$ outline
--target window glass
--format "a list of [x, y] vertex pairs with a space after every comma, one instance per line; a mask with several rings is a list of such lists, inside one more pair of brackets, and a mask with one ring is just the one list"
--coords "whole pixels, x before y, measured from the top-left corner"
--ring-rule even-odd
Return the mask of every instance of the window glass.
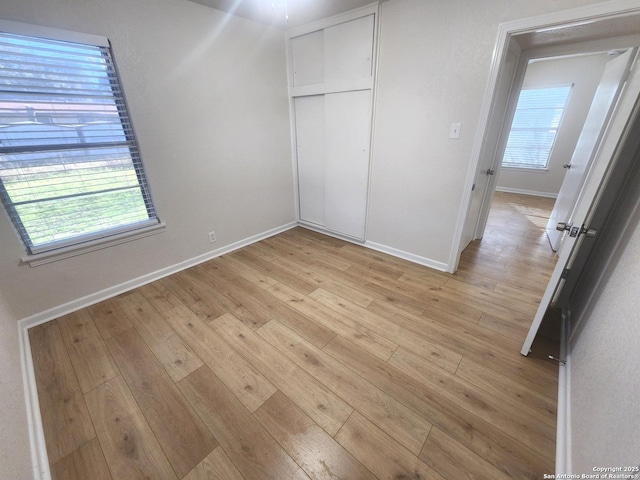
[[571, 88], [571, 86], [563, 86], [549, 88], [523, 89], [520, 94], [516, 110], [502, 162], [502, 166], [533, 169], [546, 169], [561, 121], [563, 117]]
[[138, 229], [158, 223], [123, 94], [110, 49], [106, 47], [53, 40], [0, 32], [0, 197], [29, 253], [34, 254]]

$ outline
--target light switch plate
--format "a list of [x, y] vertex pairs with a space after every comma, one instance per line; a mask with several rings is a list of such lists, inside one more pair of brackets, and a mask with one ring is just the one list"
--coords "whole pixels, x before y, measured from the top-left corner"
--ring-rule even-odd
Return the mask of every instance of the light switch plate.
[[461, 123], [452, 123], [450, 129], [449, 138], [456, 139], [460, 138]]

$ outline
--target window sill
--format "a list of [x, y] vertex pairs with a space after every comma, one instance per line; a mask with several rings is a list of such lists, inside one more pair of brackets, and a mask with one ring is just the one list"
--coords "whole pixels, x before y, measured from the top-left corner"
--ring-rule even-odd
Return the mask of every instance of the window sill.
[[502, 166], [501, 169], [503, 170], [514, 171], [518, 171], [530, 173], [538, 173], [543, 174], [549, 172], [548, 168], [539, 169], [539, 168], [514, 167], [508, 166]]
[[164, 232], [166, 225], [164, 222], [151, 226], [107, 237], [76, 245], [66, 247], [46, 252], [26, 256], [21, 258], [21, 262], [34, 267], [50, 263], [117, 245]]

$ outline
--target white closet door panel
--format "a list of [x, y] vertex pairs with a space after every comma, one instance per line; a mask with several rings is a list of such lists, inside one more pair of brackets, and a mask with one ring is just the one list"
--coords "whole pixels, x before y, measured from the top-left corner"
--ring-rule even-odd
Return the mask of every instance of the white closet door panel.
[[299, 196], [300, 219], [305, 221], [324, 226], [325, 222], [325, 105], [324, 95], [294, 98], [295, 113]]
[[372, 73], [372, 66], [374, 27], [374, 15], [371, 15], [326, 28], [324, 32], [324, 81], [330, 83], [355, 78], [370, 77]]
[[298, 86], [314, 84], [320, 84], [324, 82], [324, 31], [320, 30], [291, 39], [291, 43], [293, 66], [293, 85]]
[[360, 239], [364, 239], [367, 199], [370, 138], [371, 94], [370, 90], [325, 94], [325, 210], [326, 228]]

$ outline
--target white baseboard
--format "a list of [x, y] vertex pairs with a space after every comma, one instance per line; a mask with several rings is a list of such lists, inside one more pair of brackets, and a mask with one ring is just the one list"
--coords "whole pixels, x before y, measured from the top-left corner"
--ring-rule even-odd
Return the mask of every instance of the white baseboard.
[[297, 226], [296, 221], [244, 239], [212, 251], [106, 289], [94, 293], [25, 318], [18, 322], [22, 375], [24, 387], [33, 471], [35, 480], [50, 480], [51, 478], [40, 411], [28, 332], [30, 328], [86, 307], [178, 272], [288, 230]]
[[448, 272], [448, 265], [445, 263], [436, 261], [407, 252], [391, 247], [374, 242], [366, 241], [364, 244], [365, 247], [384, 253], [415, 263], [444, 272]]
[[297, 226], [295, 221], [280, 227], [246, 238], [212, 251], [136, 278], [80, 298], [23, 319], [19, 321], [21, 329], [28, 329], [57, 317], [62, 316], [131, 290], [212, 259], [236, 250], [269, 237], [273, 236]]
[[528, 190], [497, 186], [495, 190], [498, 191], [508, 193], [512, 193], [524, 195], [535, 196], [550, 198], [557, 198], [557, 193], [543, 192]]
[[447, 264], [439, 262], [388, 246], [374, 242], [361, 240], [339, 234], [322, 228], [322, 227], [304, 222], [300, 222], [298, 226], [314, 231], [358, 245], [415, 263], [445, 272], [449, 272]]
[[325, 229], [323, 227], [310, 223], [303, 221], [298, 222], [298, 226], [329, 236], [345, 241], [359, 245], [363, 246], [364, 242], [363, 240], [345, 235]]
[[556, 476], [563, 474], [568, 475], [572, 473], [572, 469], [571, 454], [572, 450], [571, 443], [571, 428], [570, 375], [571, 358], [568, 348], [568, 334], [570, 326], [570, 315], [568, 311], [563, 311], [562, 318], [561, 334], [560, 357], [567, 363], [559, 366], [558, 391], [557, 416], [556, 451], [556, 463], [555, 470]]
[[42, 422], [39, 406], [35, 376], [28, 333], [27, 329], [18, 324], [21, 361], [21, 366], [23, 381], [29, 438], [33, 476], [37, 480], [50, 480], [51, 478]]

